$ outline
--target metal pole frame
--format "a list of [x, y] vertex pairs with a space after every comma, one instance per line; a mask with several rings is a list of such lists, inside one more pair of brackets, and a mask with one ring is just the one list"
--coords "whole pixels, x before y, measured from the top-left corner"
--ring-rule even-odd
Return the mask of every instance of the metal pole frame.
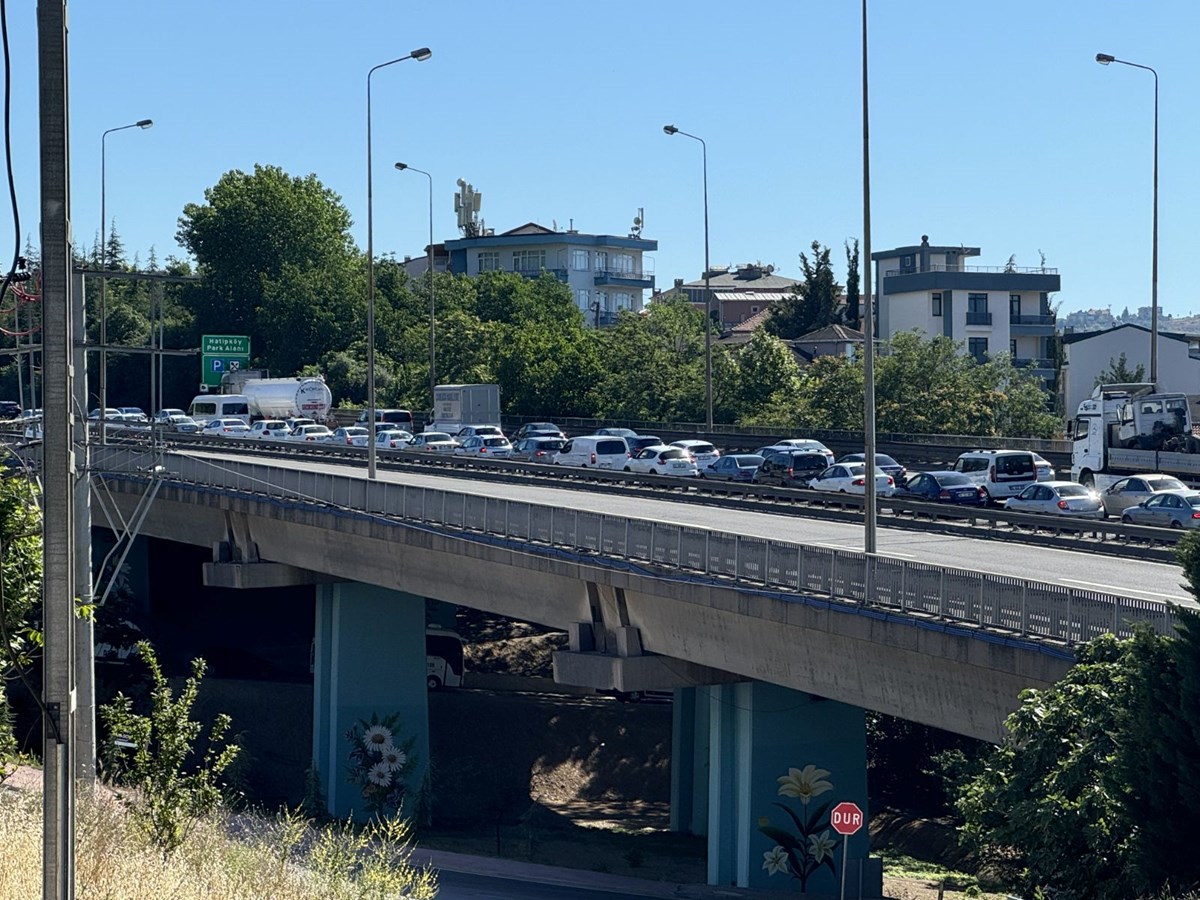
[[102, 133], [101, 210], [100, 248], [101, 252], [100, 267], [100, 342], [101, 346], [99, 375], [100, 439], [101, 444], [107, 444], [106, 412], [107, 402], [107, 350], [106, 277], [105, 272], [108, 263], [106, 236], [106, 141], [109, 134], [133, 128], [150, 128], [153, 122], [147, 119], [106, 130]]
[[1157, 390], [1158, 371], [1158, 182], [1159, 83], [1158, 74], [1153, 67], [1113, 57], [1106, 54], [1097, 54], [1097, 62], [1106, 65], [1113, 62], [1150, 72], [1154, 78], [1153, 175], [1152, 250], [1152, 291], [1150, 369], [1150, 380]]
[[367, 309], [368, 353], [368, 428], [371, 436], [368, 442], [368, 478], [375, 479], [377, 474], [377, 451], [375, 437], [376, 399], [375, 358], [375, 288], [373, 242], [373, 193], [372, 158], [371, 77], [378, 70], [413, 58], [428, 59], [429, 53], [428, 48], [421, 48], [401, 57], [377, 65], [368, 70], [367, 81], [367, 242], [368, 268], [368, 304]]
[[428, 183], [428, 201], [429, 241], [427, 249], [427, 270], [429, 281], [429, 384], [431, 402], [430, 409], [434, 409], [436, 405], [435, 389], [436, 385], [436, 346], [434, 266], [434, 256], [433, 183], [432, 174], [404, 163], [395, 163], [398, 170], [409, 170], [426, 176]]
[[863, 255], [867, 277], [862, 280], [866, 288], [863, 311], [864, 351], [864, 446], [867, 477], [864, 484], [864, 513], [865, 519], [864, 550], [868, 557], [868, 577], [866, 587], [866, 602], [870, 602], [872, 565], [877, 548], [877, 502], [875, 478], [875, 458], [876, 446], [875, 419], [874, 346], [875, 334], [873, 278], [871, 251], [868, 73], [867, 0], [862, 0], [862, 124], [863, 146]]

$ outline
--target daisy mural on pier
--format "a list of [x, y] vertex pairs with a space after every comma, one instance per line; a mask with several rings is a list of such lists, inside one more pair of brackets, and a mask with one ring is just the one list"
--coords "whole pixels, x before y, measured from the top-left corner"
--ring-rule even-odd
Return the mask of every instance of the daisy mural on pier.
[[784, 802], [775, 803], [787, 816], [795, 832], [774, 826], [768, 817], [760, 818], [758, 830], [776, 844], [763, 855], [762, 868], [770, 875], [789, 875], [800, 882], [801, 891], [806, 892], [808, 879], [823, 865], [836, 875], [835, 851], [843, 839], [831, 832], [828, 811], [832, 800], [821, 803], [810, 810], [810, 804], [817, 798], [833, 790], [833, 783], [827, 779], [831, 772], [809, 763], [801, 769], [792, 767], [778, 779], [778, 796], [800, 801], [799, 810]]
[[347, 775], [348, 781], [359, 786], [367, 813], [386, 815], [400, 812], [408, 791], [407, 778], [415, 768], [416, 762], [412, 749], [416, 738], [402, 739], [399, 714], [392, 714], [381, 718], [373, 713], [369, 720], [363, 719], [347, 730], [345, 737], [349, 744]]

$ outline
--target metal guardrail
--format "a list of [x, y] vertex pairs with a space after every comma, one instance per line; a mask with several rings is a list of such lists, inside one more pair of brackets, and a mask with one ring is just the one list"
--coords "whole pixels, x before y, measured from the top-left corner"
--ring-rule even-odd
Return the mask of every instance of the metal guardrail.
[[1166, 603], [880, 556], [727, 533], [703, 528], [476, 495], [466, 492], [370, 481], [363, 477], [281, 468], [249, 462], [209, 460], [169, 453], [154, 455], [141, 448], [94, 447], [92, 471], [118, 473], [148, 480], [158, 478], [292, 501], [336, 506], [362, 513], [568, 549], [736, 583], [750, 588], [827, 596], [834, 599], [907, 614], [930, 616], [996, 637], [1017, 636], [1075, 644], [1109, 632], [1128, 637], [1135, 622], [1147, 622], [1160, 633], [1170, 633], [1175, 618]]

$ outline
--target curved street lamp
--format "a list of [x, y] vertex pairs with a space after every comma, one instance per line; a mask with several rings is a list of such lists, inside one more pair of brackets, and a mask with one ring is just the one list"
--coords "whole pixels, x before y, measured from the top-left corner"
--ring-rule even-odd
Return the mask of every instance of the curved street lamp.
[[1116, 63], [1149, 71], [1154, 77], [1153, 199], [1152, 228], [1152, 294], [1151, 319], [1150, 381], [1157, 387], [1158, 361], [1158, 311], [1157, 292], [1158, 270], [1158, 99], [1159, 92], [1157, 71], [1152, 67], [1116, 58], [1112, 55], [1098, 52], [1095, 57], [1096, 62], [1106, 66], [1112, 63]]
[[376, 65], [369, 70], [367, 77], [367, 216], [368, 238], [368, 296], [367, 319], [368, 341], [368, 427], [370, 434], [368, 442], [368, 478], [376, 479], [377, 451], [375, 437], [376, 400], [375, 379], [375, 291], [373, 241], [373, 190], [372, 167], [371, 112], [371, 77], [378, 70], [409, 59], [423, 62], [431, 57], [431, 49], [422, 47], [414, 50], [405, 56]]
[[100, 439], [101, 443], [107, 443], [106, 415], [107, 397], [107, 357], [106, 272], [108, 260], [106, 237], [106, 141], [109, 134], [133, 128], [146, 129], [152, 127], [153, 121], [147, 118], [136, 122], [106, 130], [102, 134], [101, 212], [100, 246], [101, 252], [100, 266], [101, 270], [100, 325], [100, 345], [101, 349], [99, 373]]
[[705, 372], [706, 424], [707, 430], [711, 433], [713, 426], [712, 362], [711, 341], [712, 319], [710, 280], [709, 245], [709, 226], [707, 188], [707, 157], [705, 141], [699, 137], [681, 130], [671, 123], [663, 127], [663, 132], [669, 136], [678, 134], [698, 141], [702, 147], [703, 200], [704, 208], [704, 243], [705, 321]]
[[431, 400], [431, 411], [435, 406], [436, 368], [436, 346], [434, 264], [433, 208], [433, 181], [430, 173], [398, 161], [394, 167], [400, 171], [409, 170], [426, 176], [428, 180], [428, 197], [429, 241], [427, 251], [427, 269], [429, 281], [429, 385]]

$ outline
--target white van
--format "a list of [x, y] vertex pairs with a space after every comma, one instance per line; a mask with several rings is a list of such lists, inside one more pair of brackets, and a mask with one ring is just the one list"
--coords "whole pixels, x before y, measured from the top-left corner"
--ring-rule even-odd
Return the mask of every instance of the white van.
[[954, 465], [954, 470], [967, 476], [973, 483], [984, 488], [990, 502], [998, 502], [1021, 493], [1026, 487], [1039, 481], [1035, 457], [1030, 451], [1012, 450], [972, 450], [961, 454]]
[[189, 406], [188, 415], [198, 424], [202, 426], [211, 420], [222, 418], [239, 418], [249, 425], [250, 421], [249, 399], [245, 394], [203, 394], [195, 397]]
[[622, 470], [631, 456], [625, 438], [606, 435], [591, 435], [569, 439], [558, 452], [553, 461], [555, 464], [579, 467]]
[[436, 690], [446, 687], [457, 687], [462, 685], [464, 670], [463, 640], [457, 633], [434, 626], [429, 626], [426, 632], [427, 674], [427, 687], [431, 690]]

